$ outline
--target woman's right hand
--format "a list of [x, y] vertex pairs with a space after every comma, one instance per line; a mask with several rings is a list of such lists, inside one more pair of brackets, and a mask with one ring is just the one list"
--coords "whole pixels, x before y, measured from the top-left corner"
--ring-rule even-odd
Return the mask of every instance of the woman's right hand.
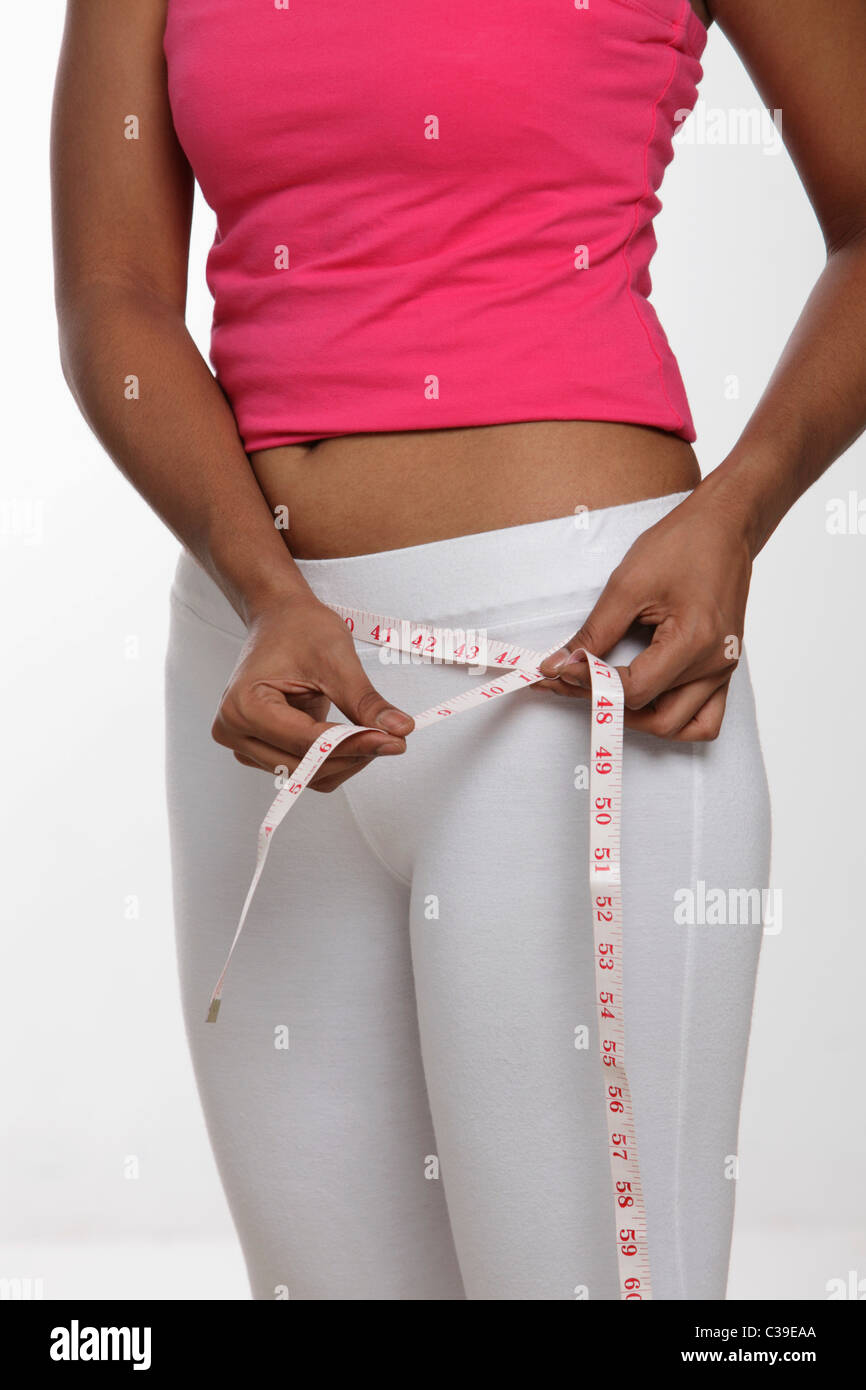
[[241, 764], [274, 774], [282, 770], [292, 773], [311, 744], [333, 725], [324, 722], [331, 702], [353, 723], [378, 726], [383, 733], [364, 731], [350, 738], [328, 759], [308, 785], [321, 792], [331, 791], [368, 765], [375, 756], [404, 753], [406, 735], [415, 727], [412, 717], [392, 706], [371, 684], [357, 654], [352, 636], [340, 616], [310, 594], [277, 602], [255, 613], [249, 622], [247, 639], [221, 700], [211, 733], [216, 742], [230, 749]]

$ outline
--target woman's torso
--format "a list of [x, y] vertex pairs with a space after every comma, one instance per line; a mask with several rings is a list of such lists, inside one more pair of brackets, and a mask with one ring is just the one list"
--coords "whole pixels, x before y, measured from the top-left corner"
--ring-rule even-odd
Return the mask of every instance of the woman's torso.
[[337, 556], [395, 548], [688, 489], [699, 480], [691, 416], [678, 367], [649, 299], [657, 197], [678, 126], [695, 100], [704, 40], [700, 0], [501, 0], [378, 1], [373, 8], [336, 0], [326, 6], [250, 6], [239, 0], [168, 0], [165, 48], [174, 126], [218, 223], [207, 275], [215, 301], [210, 355], [264, 493], [297, 556]]
[[355, 435], [254, 452], [250, 456], [259, 483], [293, 554], [300, 558], [329, 558], [396, 548], [563, 516], [582, 508], [594, 509], [692, 489], [701, 477], [692, 445], [671, 434], [634, 425], [587, 421], [544, 421], [459, 429]]

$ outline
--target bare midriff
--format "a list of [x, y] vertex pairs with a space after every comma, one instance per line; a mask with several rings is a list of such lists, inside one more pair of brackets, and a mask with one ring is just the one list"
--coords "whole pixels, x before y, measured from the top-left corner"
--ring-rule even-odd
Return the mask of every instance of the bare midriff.
[[594, 510], [693, 489], [701, 479], [694, 448], [678, 436], [644, 426], [590, 421], [543, 421], [442, 430], [350, 435], [259, 451], [249, 455], [256, 477], [295, 558], [331, 558], [372, 553], [571, 515], [583, 508]]

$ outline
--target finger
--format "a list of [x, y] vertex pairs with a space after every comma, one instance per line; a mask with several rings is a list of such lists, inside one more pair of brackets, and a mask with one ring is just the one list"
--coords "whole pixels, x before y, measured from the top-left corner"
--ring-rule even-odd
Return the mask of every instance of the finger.
[[[624, 722], [627, 728], [678, 741], [706, 741], [714, 739], [719, 733], [724, 713], [730, 674], [720, 678], [716, 676], [688, 683], [660, 696], [647, 708], [636, 711], [625, 709]], [[544, 690], [568, 698], [591, 699], [591, 691], [560, 680], [538, 681], [528, 689]]]
[[535, 682], [532, 686], [526, 688], [530, 690], [539, 690], [550, 691], [555, 694], [565, 696], [569, 698], [579, 698], [588, 699], [591, 695], [588, 680], [586, 685], [578, 684], [572, 675], [567, 678], [557, 677]]
[[701, 741], [716, 737], [721, 727], [730, 676], [721, 677], [717, 675], [689, 682], [659, 696], [649, 707], [636, 711], [626, 711], [625, 723], [628, 728], [652, 734], [665, 739]]
[[[334, 724], [314, 719], [288, 702], [291, 696], [264, 682], [259, 682], [233, 699], [222, 702], [211, 731], [215, 741], [234, 750], [240, 748], [245, 740], [253, 740], [277, 751], [276, 763], [288, 763], [290, 758], [300, 759], [315, 740], [320, 738]], [[351, 739], [351, 756], [373, 756], [380, 747], [396, 740], [394, 735], [386, 735], [384, 729], [381, 735], [371, 731], [362, 731]], [[390, 751], [404, 751], [405, 743], [402, 747]]]
[[322, 793], [332, 792], [350, 778], [356, 775], [369, 765], [369, 760], [360, 760], [359, 765], [333, 776], [321, 777], [310, 783], [310, 789]]
[[[351, 776], [355, 775], [371, 762], [369, 758], [359, 758], [350, 760], [344, 759], [340, 761], [352, 765], [340, 770], [335, 774], [332, 770], [326, 777], [321, 772], [308, 784], [310, 789], [322, 792], [329, 792], [334, 790]], [[268, 766], [236, 751], [233, 756], [242, 765], [274, 775], [277, 769], [272, 766]], [[330, 768], [331, 759], [328, 759], [328, 767]]]
[[233, 754], [234, 758], [242, 765], [258, 770], [266, 771], [270, 770], [261, 763], [236, 751]]
[[719, 656], [713, 634], [700, 614], [683, 617], [667, 617], [655, 627], [651, 641], [630, 664], [620, 669], [626, 707], [635, 710], [643, 708], [672, 688], [698, 678], [719, 673]]
[[729, 681], [725, 681], [696, 713], [689, 723], [673, 736], [674, 741], [689, 741], [702, 742], [711, 741], [719, 736], [725, 712]]
[[617, 578], [614, 572], [594, 607], [574, 637], [562, 648], [546, 657], [539, 667], [547, 675], [554, 676], [571, 660], [573, 665], [583, 664], [583, 658], [573, 659], [573, 654], [580, 648], [586, 648], [600, 658], [619, 641], [631, 625], [640, 609], [632, 594]]
[[278, 762], [287, 762], [292, 758], [300, 758], [316, 737], [320, 737], [327, 725], [289, 704], [285, 693], [263, 682], [258, 683], [222, 700], [210, 731], [216, 742], [233, 750], [240, 750], [243, 742], [250, 740], [266, 745], [279, 753]]
[[339, 709], [355, 724], [377, 727], [390, 734], [402, 739], [414, 728], [414, 721], [411, 716], [396, 708], [376, 690], [369, 680], [362, 665], [357, 660], [347, 668], [340, 672], [340, 688], [333, 698]]
[[[342, 751], [356, 742], [356, 736], [352, 736], [339, 746], [340, 751], [329, 755], [310, 784], [317, 783], [321, 777], [329, 778], [337, 774], [353, 772], [370, 763], [374, 757], [402, 752], [405, 746], [404, 742], [390, 737], [377, 745], [377, 752], [358, 755]], [[239, 741], [235, 750], [235, 755], [242, 754], [256, 765], [275, 775], [284, 771], [289, 777], [296, 772], [301, 760], [287, 755], [284, 751], [258, 740], [246, 738]]]

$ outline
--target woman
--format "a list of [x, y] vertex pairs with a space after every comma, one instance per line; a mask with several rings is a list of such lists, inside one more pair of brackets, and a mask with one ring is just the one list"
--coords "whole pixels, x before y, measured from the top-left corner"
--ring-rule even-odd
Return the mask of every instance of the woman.
[[[53, 129], [57, 296], [64, 374], [106, 451], [181, 541], [167, 668], [168, 787], [181, 984], [190, 1045], [212, 1144], [258, 1299], [617, 1299], [619, 1289], [594, 1019], [593, 943], [586, 873], [588, 726], [585, 698], [584, 647], [619, 668], [626, 700], [623, 855], [628, 1046], [655, 1298], [724, 1298], [733, 1204], [731, 1175], [761, 924], [682, 922], [674, 906], [697, 882], [747, 893], [767, 885], [770, 815], [742, 637], [752, 561], [787, 510], [866, 425], [866, 168], [862, 140], [866, 15], [859, 0], [837, 0], [831, 29], [812, 0], [753, 0], [565, 0], [303, 5], [267, 0], [69, 0]], [[722, 26], [773, 108], [823, 229], [828, 260], [768, 388], [732, 452], [701, 481], [693, 426], [676, 364], [648, 300], [656, 197], [676, 126], [695, 102], [707, 25]], [[353, 639], [337, 606], [483, 632], [549, 655], [538, 685], [420, 738], [410, 714], [453, 694], [468, 677], [449, 664], [382, 664], [378, 647]], [[249, 882], [252, 836], [284, 775], [335, 720], [368, 726], [329, 756], [299, 804], [262, 877], [216, 1029], [204, 1017]], [[194, 175], [218, 218], [207, 278], [215, 299], [211, 374], [183, 324]]]

